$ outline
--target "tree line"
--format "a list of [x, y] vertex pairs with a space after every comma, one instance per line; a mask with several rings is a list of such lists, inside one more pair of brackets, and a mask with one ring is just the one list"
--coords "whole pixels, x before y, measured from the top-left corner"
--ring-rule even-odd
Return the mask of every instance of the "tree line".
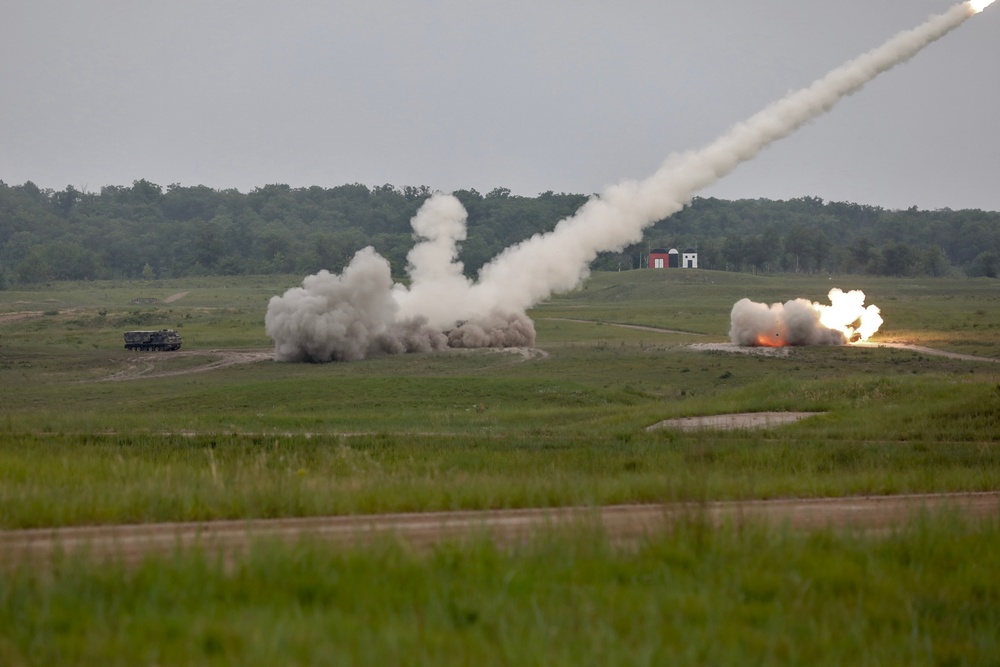
[[[246, 192], [173, 184], [165, 187], [140, 179], [129, 186], [105, 186], [98, 192], [85, 192], [69, 186], [60, 191], [39, 188], [30, 181], [18, 186], [0, 182], [0, 286], [57, 280], [163, 278], [188, 276], [315, 272], [323, 268], [339, 273], [357, 250], [369, 244], [389, 260], [395, 273], [402, 274], [414, 240], [409, 221], [432, 192], [427, 186], [408, 186], [347, 184], [329, 188], [268, 185]], [[805, 197], [786, 201], [697, 198], [682, 211], [649, 227], [642, 241], [617, 252], [603, 252], [592, 265], [595, 270], [644, 269], [649, 247], [698, 248], [700, 267], [720, 270], [762, 272], [827, 272], [941, 276], [957, 274], [996, 277], [1000, 266], [1000, 213], [977, 210], [888, 210], [879, 207]], [[461, 259], [469, 276], [506, 247], [552, 228], [588, 200], [586, 195], [546, 192], [533, 197], [516, 196], [501, 186], [483, 195], [473, 189], [454, 192], [468, 212], [468, 239], [462, 244]]]

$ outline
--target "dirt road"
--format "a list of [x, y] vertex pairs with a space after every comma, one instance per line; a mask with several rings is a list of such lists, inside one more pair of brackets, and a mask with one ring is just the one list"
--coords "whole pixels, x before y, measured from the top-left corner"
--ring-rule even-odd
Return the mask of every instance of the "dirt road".
[[196, 547], [229, 557], [244, 553], [252, 540], [266, 538], [292, 542], [306, 537], [341, 546], [370, 543], [374, 539], [396, 538], [416, 549], [425, 549], [443, 541], [486, 535], [503, 545], [515, 544], [548, 527], [580, 524], [600, 527], [613, 543], [625, 545], [684, 521], [702, 521], [715, 526], [748, 522], [764, 522], [800, 530], [837, 527], [866, 531], [885, 531], [924, 511], [951, 511], [965, 518], [1000, 517], [1000, 492], [968, 493], [742, 501], [528, 509], [397, 514], [107, 526], [0, 531], [0, 561], [45, 564], [57, 554], [89, 553], [92, 557], [135, 564], [148, 554], [170, 554], [175, 550]]
[[951, 352], [906, 343], [892, 342], [861, 342], [852, 344], [853, 346], [862, 347], [878, 347], [898, 349], [919, 353], [935, 356], [968, 361], [982, 361], [995, 363], [1000, 362], [998, 358], [987, 357]]
[[647, 431], [665, 428], [687, 431], [704, 429], [723, 430], [734, 430], [756, 428], [768, 428], [796, 422], [823, 413], [817, 412], [752, 412], [748, 413], [732, 413], [670, 419], [662, 421], [647, 427]]
[[692, 336], [703, 336], [707, 334], [688, 331], [683, 331], [643, 325], [636, 325], [595, 320], [550, 317], [545, 319], [552, 321], [561, 321], [590, 324], [603, 325], [657, 333], [687, 335]]
[[[138, 353], [127, 358], [120, 369], [96, 381], [124, 381], [177, 376], [211, 371], [233, 366], [274, 360], [274, 348], [264, 349], [218, 349], [155, 353]], [[464, 353], [479, 352], [485, 350], [512, 355], [513, 363], [545, 359], [549, 354], [540, 348], [518, 347], [509, 348], [449, 348], [447, 353]], [[160, 364], [173, 360], [190, 358], [205, 358], [204, 364], [177, 369], [158, 370]]]

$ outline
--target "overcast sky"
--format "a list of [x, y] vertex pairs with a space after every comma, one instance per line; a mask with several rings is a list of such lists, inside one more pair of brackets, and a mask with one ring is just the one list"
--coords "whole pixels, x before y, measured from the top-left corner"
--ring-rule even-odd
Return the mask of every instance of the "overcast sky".
[[[508, 188], [527, 197], [544, 191], [594, 193], [619, 180], [645, 178], [671, 153], [698, 148], [772, 101], [954, 4], [944, 0], [393, 0], [0, 0], [0, 180], [12, 185], [31, 180], [41, 187], [98, 190], [105, 185], [129, 185], [135, 180], [249, 190], [269, 183], [331, 187], [345, 183], [426, 185], [435, 190]], [[803, 196], [900, 208], [1000, 208], [1000, 5], [994, 5], [933, 45], [708, 189], [701, 196], [784, 199]]]

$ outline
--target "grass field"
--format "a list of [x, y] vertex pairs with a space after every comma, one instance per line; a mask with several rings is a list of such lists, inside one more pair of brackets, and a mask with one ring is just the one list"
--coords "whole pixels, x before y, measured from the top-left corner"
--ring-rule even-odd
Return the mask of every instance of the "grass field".
[[[269, 298], [298, 283], [298, 277], [69, 284], [0, 292], [0, 528], [405, 511], [1000, 489], [1000, 285], [996, 281], [754, 276], [704, 271], [597, 273], [582, 288], [532, 309], [542, 355], [479, 351], [383, 357], [350, 364], [238, 364], [195, 373], [233, 349], [267, 349], [262, 319]], [[227, 568], [203, 554], [162, 555], [123, 576], [84, 558], [50, 568], [6, 567], [0, 578], [0, 664], [468, 664], [995, 664], [1000, 658], [994, 629], [1000, 626], [1000, 575], [982, 563], [1000, 561], [999, 525], [930, 516], [887, 537], [827, 531], [796, 535], [772, 526], [715, 532], [696, 525], [633, 550], [620, 551], [585, 529], [544, 535], [512, 554], [482, 542], [443, 546], [426, 556], [393, 545], [331, 553], [315, 544], [261, 544], [246, 561]], [[904, 342], [987, 358], [972, 362], [889, 348], [798, 348], [782, 358], [697, 350], [691, 344], [726, 341], [731, 304], [743, 297], [769, 302], [801, 297], [823, 302], [832, 286], [865, 291], [887, 320], [876, 340]], [[645, 430], [670, 417], [773, 410], [823, 412], [797, 424], [753, 431]], [[143, 355], [122, 350], [122, 330], [173, 327], [184, 336], [183, 354]]]

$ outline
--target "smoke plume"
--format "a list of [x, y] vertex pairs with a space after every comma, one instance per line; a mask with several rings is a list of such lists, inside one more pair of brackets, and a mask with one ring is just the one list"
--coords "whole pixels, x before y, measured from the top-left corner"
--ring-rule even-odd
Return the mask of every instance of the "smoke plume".
[[440, 348], [446, 330], [448, 344], [534, 344], [534, 330], [524, 311], [552, 294], [574, 289], [588, 276], [590, 264], [600, 252], [615, 251], [640, 240], [646, 227], [681, 210], [699, 192], [769, 145], [831, 109], [841, 99], [857, 91], [877, 75], [910, 58], [981, 10], [983, 0], [979, 4], [963, 3], [830, 72], [805, 89], [792, 93], [732, 128], [708, 146], [696, 151], [671, 155], [653, 175], [642, 181], [628, 181], [607, 188], [600, 196], [591, 198], [576, 214], [559, 222], [552, 232], [537, 235], [507, 249], [482, 268], [475, 283], [464, 276], [458, 257], [459, 243], [464, 240], [466, 213], [457, 198], [440, 194], [430, 197], [412, 221], [417, 244], [408, 255], [409, 286], [391, 284], [389, 265], [370, 249], [362, 249], [340, 277], [322, 271], [269, 303], [265, 329], [274, 341], [278, 360], [353, 360], [375, 353]]
[[830, 305], [811, 302], [805, 299], [795, 299], [783, 303], [765, 304], [743, 299], [736, 303], [731, 312], [730, 340], [735, 344], [742, 346], [775, 347], [805, 345], [840, 345], [861, 340], [866, 340], [878, 330], [882, 323], [879, 307], [872, 305], [864, 307], [865, 295], [859, 289], [846, 293], [835, 287], [829, 294]]

